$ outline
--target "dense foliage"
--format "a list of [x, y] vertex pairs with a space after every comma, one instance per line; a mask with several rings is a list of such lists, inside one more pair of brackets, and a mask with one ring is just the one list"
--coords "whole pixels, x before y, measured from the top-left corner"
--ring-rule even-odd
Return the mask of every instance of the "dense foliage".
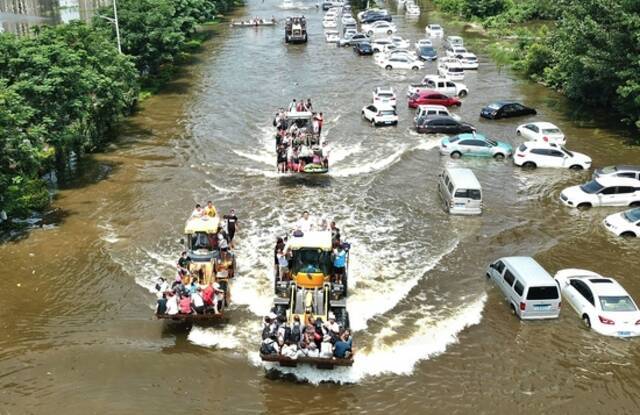
[[[484, 26], [509, 39], [515, 38], [515, 47], [505, 49], [510, 51], [508, 58], [516, 69], [536, 80], [561, 91], [577, 105], [611, 108], [619, 113], [621, 120], [640, 129], [640, 1], [636, 0], [433, 0], [445, 11], [471, 19], [479, 19]], [[505, 48], [493, 48], [502, 55]]]
[[[4, 33], [0, 34], [0, 210], [5, 210], [9, 216], [23, 215], [34, 209], [43, 209], [49, 202], [49, 195], [42, 174], [65, 161], [72, 151], [79, 154], [97, 148], [109, 139], [109, 133], [120, 118], [130, 112], [138, 99], [141, 79], [154, 79], [164, 67], [172, 65], [194, 45], [198, 25], [213, 20], [215, 15], [239, 4], [242, 0], [118, 0], [118, 8], [123, 54], [117, 51], [113, 24], [102, 18], [95, 18], [92, 26], [77, 21], [63, 26], [37, 28], [31, 37], [19, 37]], [[114, 16], [112, 7], [106, 7], [98, 12], [105, 16]]]

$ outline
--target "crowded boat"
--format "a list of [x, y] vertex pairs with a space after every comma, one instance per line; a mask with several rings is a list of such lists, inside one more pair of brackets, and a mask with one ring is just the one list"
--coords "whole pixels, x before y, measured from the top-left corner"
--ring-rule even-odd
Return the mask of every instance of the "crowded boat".
[[320, 368], [331, 369], [335, 366], [352, 366], [354, 352], [348, 314], [346, 307], [350, 245], [343, 241], [335, 222], [324, 219], [317, 220], [305, 211], [286, 236], [276, 238], [274, 250], [274, 305], [269, 314], [263, 318], [262, 340], [260, 348], [260, 355], [263, 361], [275, 362], [283, 366], [296, 366], [300, 364], [311, 364]]
[[273, 125], [276, 129], [275, 140], [275, 147], [277, 158], [277, 170], [281, 173], [298, 173], [317, 174], [329, 172], [329, 150], [327, 141], [322, 138], [322, 129], [324, 122], [324, 113], [315, 111], [310, 99], [293, 99], [287, 108], [280, 108], [277, 112], [273, 121]]
[[155, 286], [157, 297], [156, 318], [188, 321], [199, 320], [218, 320], [222, 318], [224, 310], [230, 302], [230, 281], [234, 278], [236, 267], [236, 259], [234, 249], [234, 239], [238, 226], [238, 219], [233, 208], [228, 214], [221, 216], [211, 201], [205, 205], [197, 204], [186, 222], [184, 231], [185, 237], [184, 243], [185, 247], [176, 262], [175, 278], [171, 280], [160, 276]]

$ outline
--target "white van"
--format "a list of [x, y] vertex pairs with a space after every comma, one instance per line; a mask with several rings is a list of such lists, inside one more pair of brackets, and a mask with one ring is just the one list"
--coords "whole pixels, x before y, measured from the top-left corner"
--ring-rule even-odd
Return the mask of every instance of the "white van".
[[485, 275], [497, 284], [503, 293], [513, 312], [521, 319], [551, 319], [560, 317], [561, 300], [557, 284], [550, 274], [531, 257], [504, 257], [490, 264]]
[[464, 79], [464, 69], [462, 65], [458, 59], [454, 58], [444, 58], [439, 61], [438, 67], [438, 73], [440, 76], [445, 77], [453, 81], [460, 81]]
[[482, 191], [481, 186], [472, 170], [465, 168], [446, 168], [439, 176], [438, 185], [438, 189], [444, 203], [446, 211], [451, 214], [472, 215], [478, 215], [482, 213]]

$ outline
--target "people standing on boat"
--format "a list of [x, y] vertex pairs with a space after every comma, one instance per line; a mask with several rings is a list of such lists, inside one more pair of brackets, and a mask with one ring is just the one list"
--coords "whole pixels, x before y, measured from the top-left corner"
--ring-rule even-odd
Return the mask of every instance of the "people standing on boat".
[[334, 245], [337, 247], [340, 243], [341, 237], [339, 228], [337, 228], [335, 221], [331, 221], [329, 229], [331, 232], [332, 240]]
[[323, 127], [324, 119], [323, 114], [321, 111], [318, 116], [318, 121], [319, 125], [318, 134], [322, 134], [321, 133]]
[[207, 205], [204, 209], [204, 215], [211, 217], [215, 217], [217, 214], [216, 208], [215, 207], [212, 202], [213, 201], [209, 201], [208, 200]]
[[346, 259], [347, 254], [342, 245], [338, 245], [338, 247], [334, 251], [333, 265], [334, 275], [334, 282], [342, 284], [344, 275], [345, 275]]
[[311, 112], [313, 111], [313, 107], [310, 98], [308, 98], [305, 104], [305, 110], [309, 112]]
[[191, 263], [191, 259], [188, 255], [187, 251], [183, 251], [177, 262], [177, 267], [179, 272], [182, 271], [184, 275], [190, 273], [189, 268], [189, 267]]
[[158, 315], [165, 314], [167, 311], [167, 299], [166, 297], [167, 295], [164, 291], [161, 295], [161, 297], [157, 299], [156, 312], [156, 314], [160, 314]]
[[287, 162], [287, 151], [286, 146], [282, 144], [278, 146], [277, 153], [278, 172], [282, 172], [282, 173], [286, 172]]
[[278, 268], [278, 275], [279, 281], [283, 281], [288, 277], [289, 267], [289, 262], [285, 253], [281, 250], [277, 252]]
[[233, 248], [233, 240], [236, 232], [238, 228], [237, 221], [238, 223], [238, 218], [236, 215], [235, 209], [231, 209], [229, 213], [222, 217], [226, 220], [227, 232], [229, 241]]
[[213, 300], [214, 312], [216, 314], [220, 314], [222, 310], [224, 307], [224, 296], [225, 292], [221, 289], [220, 283], [216, 282], [213, 284], [214, 294], [214, 302]]
[[192, 314], [192, 309], [191, 300], [189, 295], [188, 292], [181, 296], [181, 297], [178, 304], [179, 305], [179, 309], [181, 314]]
[[290, 104], [288, 108], [288, 111], [291, 112], [295, 112], [297, 107], [297, 103], [295, 97]]
[[156, 294], [158, 299], [163, 297], [162, 296], [168, 291], [169, 291], [170, 287], [167, 281], [163, 277], [159, 277], [157, 282], [155, 286]]

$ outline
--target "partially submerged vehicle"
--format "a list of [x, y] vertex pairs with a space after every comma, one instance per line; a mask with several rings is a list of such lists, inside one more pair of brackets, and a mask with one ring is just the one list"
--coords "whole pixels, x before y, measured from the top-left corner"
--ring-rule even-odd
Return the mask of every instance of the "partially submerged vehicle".
[[185, 286], [194, 281], [201, 287], [212, 286], [223, 295], [221, 310], [217, 314], [212, 307], [206, 307], [203, 313], [156, 314], [157, 319], [165, 319], [190, 322], [197, 321], [224, 321], [223, 309], [229, 304], [231, 298], [230, 281], [235, 277], [236, 264], [235, 255], [230, 249], [219, 249], [219, 234], [222, 230], [219, 216], [206, 216], [190, 217], [185, 224], [184, 233], [185, 237], [183, 241], [188, 260], [187, 268], [182, 278], [182, 282]]
[[328, 152], [324, 138], [320, 135], [322, 119], [320, 115], [309, 111], [287, 111], [281, 110], [273, 121], [276, 128], [276, 146], [277, 166], [278, 172], [289, 173], [316, 174], [328, 173], [329, 167]]
[[270, 26], [274, 26], [278, 23], [275, 18], [268, 19], [258, 18], [255, 18], [244, 21], [232, 21], [230, 27], [251, 27]]
[[[295, 232], [290, 235], [284, 250], [288, 252], [289, 260], [288, 272], [282, 273], [276, 268], [274, 275], [274, 300], [273, 315], [289, 327], [293, 326], [294, 322], [306, 323], [311, 322], [317, 324], [332, 321], [338, 324], [342, 331], [349, 331], [350, 325], [346, 304], [348, 289], [348, 253], [351, 245], [333, 240], [331, 231], [319, 231]], [[278, 353], [265, 353], [261, 350], [260, 355], [263, 361], [274, 362], [286, 367], [295, 367], [301, 364], [310, 364], [322, 369], [332, 369], [336, 366], [352, 366], [354, 354], [350, 353], [343, 358], [332, 356], [300, 356], [291, 357]], [[337, 244], [344, 258], [344, 266], [338, 274], [332, 259], [333, 247]]]
[[291, 17], [287, 17], [285, 24], [285, 43], [307, 43], [307, 37], [306, 20], [304, 16], [293, 16]]

